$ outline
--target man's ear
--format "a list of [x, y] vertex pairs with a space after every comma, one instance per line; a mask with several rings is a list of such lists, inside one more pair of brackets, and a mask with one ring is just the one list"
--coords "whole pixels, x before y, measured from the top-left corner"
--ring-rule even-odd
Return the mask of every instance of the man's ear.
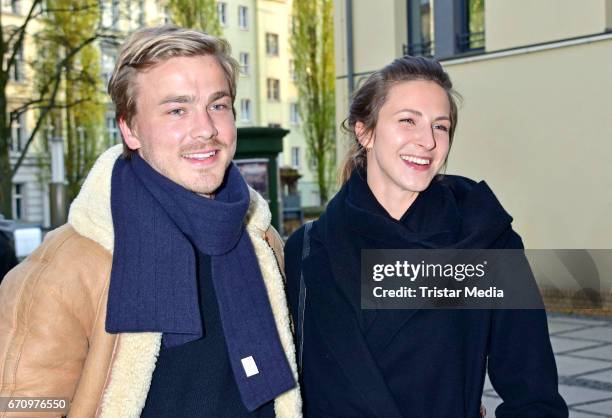
[[132, 150], [136, 150], [142, 147], [141, 143], [136, 134], [132, 129], [127, 123], [124, 118], [120, 118], [118, 121], [119, 128], [122, 134], [124, 140], [128, 147]]
[[355, 134], [357, 139], [362, 146], [367, 149], [371, 149], [373, 146], [373, 131], [366, 132], [366, 128], [363, 122], [357, 121], [355, 125]]

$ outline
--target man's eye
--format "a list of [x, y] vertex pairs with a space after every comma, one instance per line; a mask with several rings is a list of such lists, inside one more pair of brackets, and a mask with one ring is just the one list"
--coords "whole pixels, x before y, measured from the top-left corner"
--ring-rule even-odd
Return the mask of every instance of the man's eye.
[[219, 103], [217, 104], [213, 104], [211, 107], [212, 110], [218, 111], [223, 110], [225, 110], [229, 107], [225, 104]]
[[176, 116], [180, 116], [184, 114], [185, 112], [185, 110], [181, 108], [175, 108], [177, 109], [173, 109], [168, 112], [171, 115]]
[[399, 123], [404, 123], [412, 125], [416, 124], [415, 123], [415, 121], [411, 118], [403, 118], [405, 119], [400, 119]]

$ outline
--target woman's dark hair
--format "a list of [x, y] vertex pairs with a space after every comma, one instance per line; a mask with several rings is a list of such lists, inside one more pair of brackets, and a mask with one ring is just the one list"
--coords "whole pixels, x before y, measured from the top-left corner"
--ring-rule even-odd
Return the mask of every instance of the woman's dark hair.
[[351, 144], [340, 171], [339, 179], [340, 185], [344, 184], [349, 178], [354, 169], [366, 166], [366, 150], [360, 143], [355, 132], [355, 126], [358, 121], [362, 122], [365, 127], [364, 133], [372, 132], [376, 128], [379, 112], [385, 102], [389, 89], [394, 85], [401, 82], [418, 80], [435, 82], [446, 91], [450, 105], [450, 123], [449, 137], [451, 145], [458, 118], [457, 103], [459, 96], [454, 90], [449, 76], [437, 61], [423, 57], [404, 56], [396, 59], [391, 63], [370, 75], [364, 83], [355, 92], [351, 101], [348, 118], [344, 120], [341, 127], [349, 136]]

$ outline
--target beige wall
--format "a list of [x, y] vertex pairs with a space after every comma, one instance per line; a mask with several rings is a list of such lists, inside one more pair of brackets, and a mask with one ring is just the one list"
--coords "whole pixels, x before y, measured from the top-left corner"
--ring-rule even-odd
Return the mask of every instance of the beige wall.
[[[612, 115], [610, 108], [612, 85], [612, 34], [603, 34], [577, 42], [552, 44], [542, 48], [517, 50], [509, 54], [490, 54], [443, 63], [464, 98], [455, 144], [451, 153], [448, 171], [478, 180], [485, 179], [515, 220], [514, 224], [528, 248], [612, 248]], [[487, 53], [502, 49], [594, 34], [602, 34], [612, 20], [612, 0], [525, 0], [499, 1], [487, 0], [486, 5]], [[354, 1], [355, 73], [377, 69], [401, 54], [396, 51], [406, 39], [392, 28], [401, 22], [391, 0], [374, 2]], [[345, 62], [346, 50], [344, 1], [336, 0], [337, 80], [336, 87], [337, 125], [347, 116], [348, 98]], [[338, 161], [342, 159], [348, 140], [338, 131]], [[354, 82], [359, 85], [359, 75]]]
[[[307, 148], [302, 130], [301, 124], [295, 124], [291, 122], [290, 105], [298, 102], [298, 93], [297, 88], [291, 77], [290, 70], [291, 51], [290, 46], [290, 27], [292, 7], [292, 0], [256, 0], [257, 50], [257, 54], [259, 101], [256, 105], [259, 109], [258, 118], [258, 126], [266, 126], [270, 123], [279, 123], [281, 127], [290, 131], [283, 139], [283, 151], [279, 157], [279, 166], [292, 166], [291, 151], [293, 147], [299, 147], [301, 163], [298, 169], [302, 176], [299, 181], [299, 187], [302, 197], [302, 205], [311, 206], [318, 204], [318, 193], [315, 186], [315, 175], [309, 168], [307, 156]], [[267, 100], [267, 77], [279, 79], [280, 83], [280, 101], [276, 102]], [[274, 33], [279, 35], [279, 56], [266, 56], [266, 33]]]
[[[402, 45], [407, 37], [406, 32], [406, 14], [405, 1], [393, 0], [378, 0], [376, 1], [353, 1], [353, 24], [355, 52], [354, 57], [355, 72], [371, 71], [381, 67], [389, 62], [389, 58], [402, 55]], [[371, 48], [363, 48], [362, 45], [369, 45]], [[345, 30], [345, 26], [338, 29]], [[342, 2], [336, 1], [335, 5]], [[393, 40], [405, 40], [399, 42]]]
[[[389, 63], [395, 58], [403, 55], [402, 46], [406, 43], [407, 37], [406, 17], [407, 13], [405, 0], [362, 1], [356, 0], [353, 3], [353, 37], [355, 85], [357, 88], [362, 80], [367, 77], [367, 73], [375, 70]], [[346, 12], [344, 0], [334, 0], [334, 7], [336, 78], [336, 126], [339, 126], [348, 114], [348, 105], [350, 98], [347, 81], [347, 49]], [[349, 140], [338, 128], [337, 133], [337, 159], [338, 165], [342, 162], [349, 145]]]
[[610, 27], [610, 0], [515, 0], [509, 1], [487, 0], [485, 4], [485, 18], [486, 48], [487, 52], [509, 48], [599, 33], [603, 32], [606, 28], [606, 7], [608, 16], [608, 27]]
[[515, 225], [528, 248], [612, 248], [612, 146], [612, 115], [609, 110], [612, 88], [612, 35], [605, 40], [580, 45], [465, 63], [446, 62], [445, 66], [459, 91], [464, 97], [455, 143], [451, 152], [448, 172], [486, 180], [515, 221]]
[[346, 75], [347, 71], [347, 57], [346, 50], [347, 46], [346, 41], [346, 18], [345, 1], [334, 0], [334, 39], [335, 67], [336, 75]]
[[606, 22], [606, 29], [608, 30], [612, 30], [612, 0], [606, 0], [605, 2]]
[[[283, 109], [288, 93], [288, 81], [289, 75], [287, 42], [289, 5], [269, 0], [259, 0], [257, 4], [257, 38], [259, 54], [257, 58], [259, 69], [259, 88], [261, 92], [260, 111], [260, 123], [265, 126], [269, 123], [278, 123], [284, 125]], [[267, 100], [267, 78], [275, 78], [280, 80], [280, 86], [281, 102], [271, 102]], [[274, 33], [279, 35], [279, 56], [266, 56], [266, 33]]]
[[[232, 52], [232, 56], [237, 60], [239, 60], [240, 53], [249, 53], [249, 73], [245, 75], [239, 73], [235, 105], [237, 116], [236, 122], [238, 127], [247, 126], [260, 125], [258, 117], [259, 109], [258, 74], [257, 37], [256, 18], [255, 20], [256, 9], [255, 0], [224, 0], [227, 4], [227, 21], [226, 25], [221, 27], [222, 31], [222, 35], [230, 44]], [[249, 24], [248, 29], [240, 29], [238, 21], [238, 6], [246, 6], [248, 9]], [[240, 109], [242, 99], [249, 99], [251, 102], [251, 119], [248, 123], [243, 121]]]

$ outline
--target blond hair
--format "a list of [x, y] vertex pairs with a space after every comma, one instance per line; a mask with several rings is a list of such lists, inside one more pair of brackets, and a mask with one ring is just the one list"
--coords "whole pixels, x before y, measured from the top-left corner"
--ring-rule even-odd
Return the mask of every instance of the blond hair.
[[[236, 95], [236, 79], [239, 67], [237, 61], [230, 55], [231, 49], [229, 44], [226, 40], [191, 29], [180, 28], [173, 25], [166, 25], [141, 29], [135, 32], [124, 42], [108, 85], [108, 92], [115, 106], [116, 116], [117, 121], [122, 119], [130, 126], [137, 109], [136, 105], [137, 87], [135, 80], [138, 73], [154, 66], [173, 57], [186, 57], [210, 55], [215, 57], [222, 68], [230, 89], [231, 98], [233, 105]], [[124, 140], [124, 156], [128, 158], [135, 152], [128, 148]]]

